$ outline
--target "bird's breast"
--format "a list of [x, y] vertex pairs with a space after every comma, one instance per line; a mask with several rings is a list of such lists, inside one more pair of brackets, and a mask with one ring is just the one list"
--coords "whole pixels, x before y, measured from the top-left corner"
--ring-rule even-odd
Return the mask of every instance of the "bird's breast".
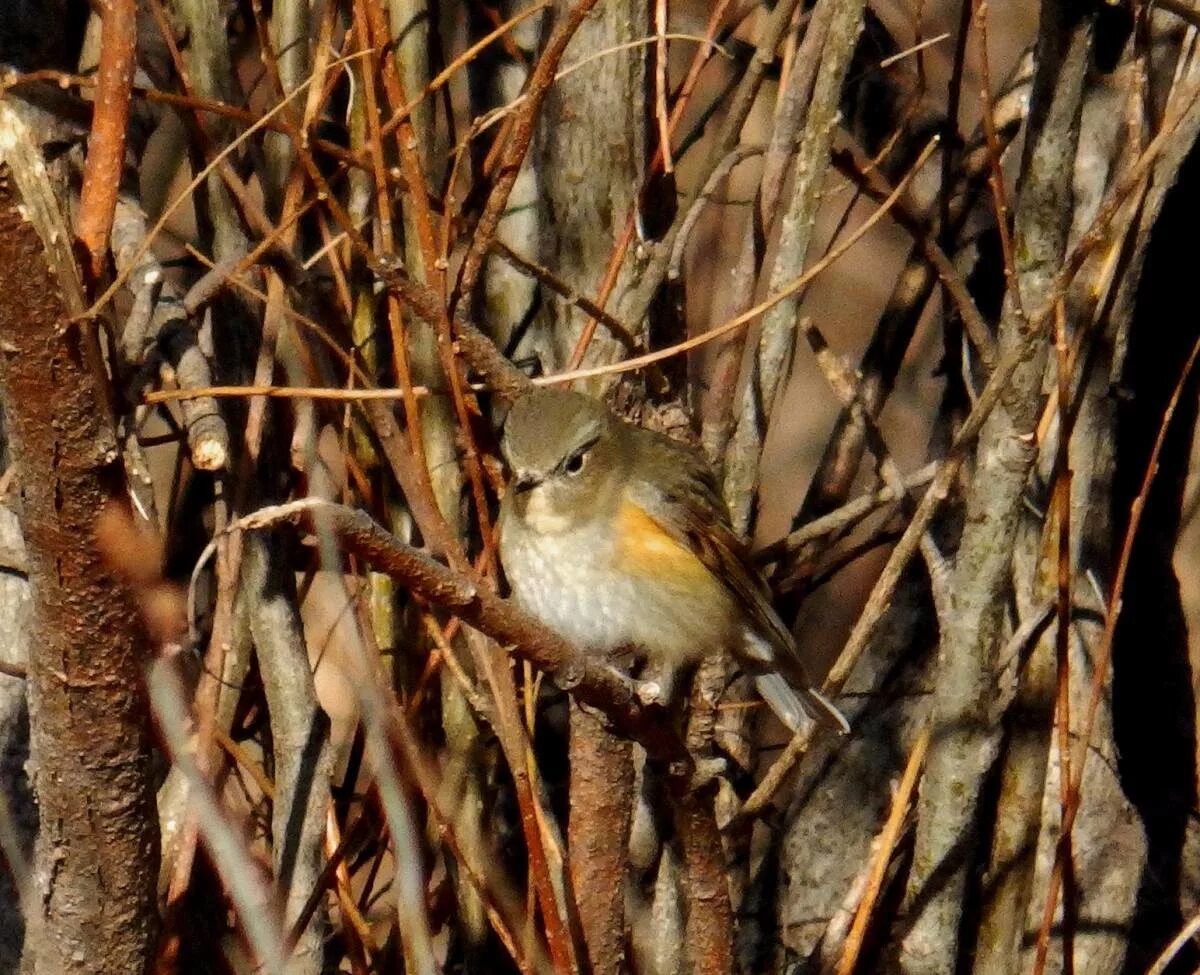
[[725, 590], [687, 548], [669, 536], [642, 510], [625, 502], [611, 521], [590, 523], [556, 533], [539, 533], [527, 519], [504, 519], [499, 551], [515, 598], [527, 610], [570, 641], [585, 649], [603, 651], [638, 645], [653, 656], [678, 661], [693, 659], [728, 646], [731, 624], [731, 606]]

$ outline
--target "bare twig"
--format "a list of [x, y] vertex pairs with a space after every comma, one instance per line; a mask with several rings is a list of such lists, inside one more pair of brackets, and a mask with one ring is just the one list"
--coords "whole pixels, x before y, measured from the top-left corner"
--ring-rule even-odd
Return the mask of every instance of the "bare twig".
[[136, 0], [100, 0], [101, 44], [92, 124], [84, 173], [77, 227], [77, 235], [88, 257], [87, 273], [90, 282], [98, 282], [104, 273], [109, 236], [125, 163], [125, 148], [132, 86], [135, 67], [136, 21]]
[[[755, 554], [756, 561], [764, 563], [788, 561], [813, 542], [828, 535], [845, 531], [885, 505], [902, 499], [888, 484], [883, 486], [805, 524], [785, 537], [764, 547]], [[938, 466], [934, 461], [904, 479], [904, 489], [908, 491], [928, 484], [935, 474]]]
[[1180, 931], [1163, 949], [1147, 971], [1146, 975], [1164, 975], [1170, 965], [1186, 944], [1200, 932], [1200, 914], [1195, 914]]
[[[888, 398], [922, 312], [938, 278], [954, 286], [952, 296], [960, 309], [972, 307], [972, 302], [959, 299], [963, 290], [959, 276], [929, 262], [934, 253], [925, 242], [935, 237], [945, 244], [955, 239], [972, 210], [979, 185], [990, 170], [990, 157], [985, 140], [978, 138], [964, 151], [956, 179], [949, 168], [954, 153], [950, 147], [943, 151], [944, 188], [940, 196], [939, 216], [931, 204], [921, 216], [921, 231], [902, 272], [858, 366], [871, 415], [877, 415]], [[796, 522], [840, 505], [852, 487], [865, 446], [864, 432], [844, 412], [830, 437]], [[1002, 96], [995, 101], [996, 126], [1006, 143], [1014, 138], [1027, 111], [1029, 83], [1034, 60], [1027, 54], [1019, 63]], [[961, 70], [960, 63], [967, 39], [965, 27], [956, 47], [956, 72]], [[958, 83], [951, 83], [949, 115], [956, 118]], [[964, 17], [970, 14], [964, 5]]]
[[863, 946], [868, 924], [882, 889], [893, 851], [899, 839], [905, 818], [915, 791], [930, 739], [929, 729], [925, 727], [913, 748], [899, 786], [893, 798], [891, 811], [879, 840], [866, 889], [855, 913], [853, 922], [835, 971], [836, 975], [852, 975]]
[[[715, 779], [700, 788], [681, 791], [676, 779], [671, 794], [683, 856], [685, 901], [687, 906], [686, 936], [687, 953], [694, 975], [733, 975], [734, 928], [725, 855], [715, 817]], [[712, 755], [717, 703], [712, 695], [718, 687], [698, 677], [694, 682], [687, 728], [687, 745], [691, 755], [707, 757]]]
[[607, 328], [613, 336], [630, 352], [644, 350], [644, 344], [635, 334], [634, 330], [616, 318], [586, 296], [578, 292], [549, 269], [517, 253], [502, 240], [497, 237], [490, 246], [515, 268], [535, 279], [571, 303], [595, 318]]
[[[328, 742], [328, 718], [319, 707], [300, 624], [289, 567], [280, 558], [278, 545], [272, 546], [265, 537], [247, 539], [246, 559], [240, 584], [249, 596], [251, 629], [271, 717], [276, 795], [273, 804], [274, 861], [284, 905], [284, 925], [293, 926], [323, 866], [323, 845], [333, 757]], [[296, 972], [319, 970], [328, 919], [323, 909], [303, 931], [289, 955], [289, 969]]]
[[[775, 8], [762, 30], [756, 56], [739, 85], [702, 176], [706, 183], [714, 165], [734, 148], [782, 34], [786, 30], [797, 3], [788, 0]], [[653, 253], [649, 266], [640, 277], [623, 312], [628, 319], [641, 320], [664, 278], [680, 225], [678, 217]], [[635, 238], [637, 210], [631, 207], [624, 230], [614, 249], [600, 286], [596, 302], [603, 307], [615, 288], [626, 255]], [[707, 43], [696, 55], [672, 113], [671, 123], [673, 132], [711, 52]], [[583, 361], [595, 329], [595, 320], [590, 320], [584, 327], [569, 360], [568, 370], [576, 370]], [[706, 38], [715, 36], [730, 0], [722, 0], [713, 7], [706, 29]], [[657, 172], [663, 163], [659, 153], [651, 162], [650, 172]], [[692, 200], [688, 199], [681, 212], [690, 211]]]
[[[145, 364], [133, 382], [140, 386], [161, 368], [182, 389], [207, 388], [212, 382], [209, 358], [200, 344], [205, 329], [211, 347], [211, 325], [208, 321], [198, 329], [193, 327], [179, 289], [169, 280], [154, 253], [145, 246], [147, 234], [146, 216], [137, 202], [123, 194], [117, 201], [111, 229], [111, 247], [117, 272], [127, 279], [135, 303], [120, 337], [120, 350], [130, 368]], [[201, 470], [221, 470], [227, 465], [229, 450], [229, 432], [219, 408], [212, 397], [200, 395], [184, 400], [181, 410], [194, 466]]]
[[[837, 660], [825, 680], [823, 690], [835, 695], [845, 684], [858, 661], [869, 645], [892, 600], [904, 570], [913, 556], [919, 551], [920, 541], [946, 498], [982, 426], [1002, 396], [1014, 371], [1024, 359], [1025, 349], [1011, 349], [1000, 358], [993, 373], [971, 412], [959, 430], [945, 460], [940, 462], [932, 480], [913, 513], [910, 523], [893, 549], [868, 598], [866, 604]], [[752, 817], [763, 810], [806, 751], [812, 739], [812, 734], [799, 733], [793, 737], [738, 813], [740, 818]]]
[[535, 384], [553, 384], [639, 369], [710, 343], [748, 325], [771, 308], [794, 295], [843, 256], [897, 203], [914, 177], [931, 155], [937, 143], [936, 138], [927, 145], [910, 171], [884, 203], [838, 245], [801, 273], [765, 299], [743, 313], [700, 335], [669, 347], [613, 364], [570, 370], [535, 380]]
[[189, 785], [189, 803], [197, 815], [201, 836], [235, 906], [258, 962], [270, 975], [284, 975], [286, 964], [283, 950], [284, 936], [270, 891], [261, 881], [254, 868], [254, 860], [237, 831], [228, 821], [212, 788], [199, 766], [188, 738], [189, 717], [181, 683], [171, 660], [159, 660], [151, 667], [149, 677], [150, 694], [163, 735], [175, 766], [182, 771]]
[[524, 724], [521, 720], [511, 668], [504, 649], [492, 642], [480, 640], [478, 634], [469, 634], [468, 639], [472, 648], [477, 670], [484, 676], [496, 704], [494, 724], [513, 777], [533, 887], [541, 906], [550, 953], [556, 972], [568, 975], [582, 971], [580, 951], [573, 936], [570, 920], [576, 913], [568, 881], [562, 840], [548, 807]]

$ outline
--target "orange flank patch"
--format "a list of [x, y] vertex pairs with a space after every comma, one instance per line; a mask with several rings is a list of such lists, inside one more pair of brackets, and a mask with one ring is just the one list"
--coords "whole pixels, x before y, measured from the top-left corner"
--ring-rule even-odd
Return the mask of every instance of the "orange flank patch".
[[617, 548], [620, 567], [632, 575], [658, 577], [665, 581], [686, 582], [692, 585], [705, 586], [713, 582], [711, 574], [698, 557], [688, 547], [671, 536], [655, 519], [634, 503], [623, 499], [618, 510], [615, 526], [619, 542]]

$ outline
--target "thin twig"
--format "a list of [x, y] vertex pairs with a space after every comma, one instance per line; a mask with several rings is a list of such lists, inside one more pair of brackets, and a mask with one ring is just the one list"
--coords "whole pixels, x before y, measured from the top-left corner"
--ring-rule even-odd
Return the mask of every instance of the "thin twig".
[[[889, 485], [884, 485], [876, 490], [863, 495], [828, 513], [813, 520], [755, 553], [755, 559], [762, 564], [787, 560], [816, 540], [851, 527], [883, 506], [901, 499]], [[938, 467], [937, 462], [931, 462], [905, 478], [903, 484], [906, 492], [925, 485], [934, 477]]]
[[861, 952], [874, 907], [881, 892], [894, 849], [900, 837], [905, 818], [918, 782], [930, 738], [930, 732], [927, 726], [922, 730], [911, 753], [899, 786], [894, 796], [890, 813], [880, 837], [865, 891], [857, 909], [840, 958], [834, 975], [852, 975]]
[[838, 246], [761, 302], [734, 318], [702, 334], [669, 347], [616, 363], [567, 371], [533, 380], [538, 385], [558, 384], [603, 375], [620, 373], [644, 367], [703, 346], [750, 324], [765, 312], [795, 294], [844, 255], [896, 205], [914, 177], [931, 155], [938, 142], [934, 138], [925, 148], [908, 174], [900, 181], [884, 203]]

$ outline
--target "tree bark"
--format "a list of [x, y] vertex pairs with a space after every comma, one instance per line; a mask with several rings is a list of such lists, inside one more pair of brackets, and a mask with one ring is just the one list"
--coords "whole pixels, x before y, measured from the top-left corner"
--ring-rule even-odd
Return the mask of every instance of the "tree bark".
[[159, 844], [150, 766], [151, 746], [142, 672], [150, 650], [130, 594], [103, 564], [91, 540], [95, 519], [105, 505], [125, 497], [126, 488], [107, 402], [106, 376], [94, 324], [73, 320], [83, 309], [82, 291], [62, 213], [28, 133], [10, 111], [3, 111], [0, 172], [0, 365], [19, 481], [38, 639], [30, 659], [29, 688], [33, 780], [42, 821], [35, 851], [35, 899], [41, 910], [25, 948], [25, 967], [31, 973], [135, 973], [147, 970], [158, 925], [155, 897]]
[[570, 714], [570, 812], [568, 835], [572, 884], [580, 905], [580, 918], [592, 975], [619, 975], [630, 970], [626, 957], [625, 916], [625, 891], [628, 869], [628, 842], [634, 779], [632, 744], [607, 732], [599, 717], [572, 703]]
[[[549, 93], [538, 124], [536, 165], [543, 193], [543, 262], [579, 293], [596, 296], [616, 241], [622, 236], [646, 162], [646, 57], [642, 47], [617, 53], [608, 53], [554, 84]], [[597, 52], [611, 52], [646, 35], [650, 21], [648, 0], [602, 5], [581, 26], [566, 52], [565, 63], [578, 62]], [[589, 316], [559, 296], [546, 294], [532, 340], [547, 369], [559, 368], [569, 363]], [[597, 329], [585, 360], [589, 364], [612, 361], [624, 348], [603, 329]], [[615, 307], [632, 277], [633, 259], [629, 255], [618, 277], [610, 306]], [[560, 21], [572, 4], [569, 0], [555, 0], [555, 21]]]
[[1004, 607], [1011, 583], [1011, 564], [1027, 479], [1036, 456], [1033, 436], [1039, 416], [1048, 342], [1032, 325], [1046, 310], [1065, 251], [1071, 216], [1071, 185], [1082, 94], [1089, 59], [1091, 24], [1064, 4], [1047, 3], [1043, 9], [1027, 145], [1014, 221], [1014, 279], [997, 334], [1001, 356], [1019, 348], [1024, 354], [1010, 382], [1007, 396], [983, 425], [977, 449], [978, 465], [967, 491], [965, 528], [953, 571], [951, 612], [942, 622], [940, 658], [932, 704], [933, 738], [922, 786], [913, 865], [906, 892], [912, 922], [901, 947], [900, 967], [912, 975], [952, 972], [960, 956], [960, 933], [970, 864], [976, 852], [981, 787], [998, 754], [999, 736], [994, 704], [996, 667], [1004, 640]]

